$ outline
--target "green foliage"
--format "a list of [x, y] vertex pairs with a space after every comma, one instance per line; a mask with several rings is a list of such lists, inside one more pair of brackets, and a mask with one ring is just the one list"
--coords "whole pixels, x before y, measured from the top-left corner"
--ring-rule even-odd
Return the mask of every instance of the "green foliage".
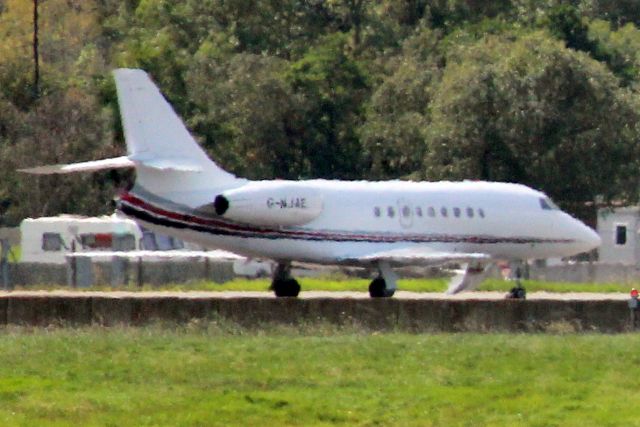
[[307, 176], [329, 178], [358, 178], [357, 172], [361, 170], [359, 163], [359, 142], [354, 128], [360, 124], [362, 119], [362, 104], [368, 93], [368, 83], [366, 75], [360, 64], [346, 53], [347, 44], [344, 36], [337, 34], [326, 38], [322, 44], [309, 50], [299, 61], [292, 63], [286, 75], [286, 80], [300, 99], [303, 116], [302, 152], [308, 166], [302, 173]]
[[491, 36], [452, 54], [432, 104], [432, 123], [430, 129], [428, 159], [425, 163], [425, 176], [437, 178], [469, 178], [521, 182], [544, 190], [567, 206], [593, 201], [598, 194], [608, 199], [623, 196], [633, 200], [637, 195], [636, 173], [637, 166], [638, 96], [618, 86], [616, 78], [601, 64], [585, 55], [566, 48], [551, 40], [543, 33], [537, 32], [513, 41]]
[[583, 23], [577, 8], [567, 4], [561, 4], [549, 10], [544, 20], [546, 25], [549, 29], [550, 33], [554, 36], [565, 41], [568, 48], [589, 52], [594, 50], [593, 42], [588, 38], [588, 27]]
[[[69, 89], [41, 97], [35, 104], [36, 108], [26, 113], [13, 112], [14, 120], [5, 127], [10, 136], [0, 146], [0, 179], [5, 187], [12, 190], [1, 194], [0, 212], [3, 224], [15, 224], [26, 216], [37, 215], [41, 216], [78, 210], [95, 215], [106, 211], [114, 191], [112, 179], [105, 181], [106, 174], [88, 175], [81, 177], [53, 177], [27, 180], [15, 173], [16, 169], [21, 167], [70, 162], [80, 159], [111, 157], [115, 154], [112, 147], [104, 143], [111, 140], [110, 113], [94, 103], [96, 99], [77, 89]], [[34, 143], [43, 148], [34, 151]], [[92, 193], [86, 191], [87, 187], [92, 187]]]
[[[218, 283], [207, 281], [201, 281], [175, 284], [138, 286], [134, 284], [124, 287], [113, 288], [111, 285], [105, 284], [83, 289], [85, 291], [111, 291], [115, 289], [130, 292], [169, 291], [191, 292], [195, 291], [218, 292], [269, 292], [271, 279], [252, 279], [236, 278], [224, 283]], [[632, 286], [638, 288], [640, 284], [618, 283], [585, 283], [555, 282], [524, 280], [523, 283], [529, 293], [539, 292], [554, 293], [616, 293], [627, 294]], [[303, 293], [312, 291], [347, 292], [360, 292], [366, 296], [371, 279], [362, 279], [338, 275], [319, 277], [298, 277]], [[425, 279], [421, 278], [403, 278], [398, 281], [398, 291], [402, 291], [422, 293], [437, 293], [442, 294], [447, 288], [449, 281], [447, 277]], [[497, 279], [486, 279], [477, 289], [481, 292], [490, 291], [507, 293], [514, 285], [514, 281]], [[51, 285], [39, 285], [35, 284], [22, 288], [22, 290], [57, 290], [67, 288], [67, 284]], [[12, 248], [11, 261], [17, 261], [20, 257], [20, 248]]]
[[640, 21], [636, 1], [564, 0], [505, 0], [485, 2], [466, 0], [409, 1], [331, 0], [323, 2], [294, 0], [188, 0], [180, 2], [165, 0], [50, 0], [39, 3], [41, 81], [36, 94], [32, 59], [32, 2], [4, 0], [0, 11], [0, 148], [2, 167], [0, 185], [0, 224], [16, 224], [22, 217], [61, 213], [107, 213], [109, 193], [122, 184], [120, 174], [29, 179], [14, 173], [15, 168], [55, 161], [79, 161], [121, 154], [124, 146], [110, 70], [117, 67], [141, 67], [149, 72], [210, 154], [224, 167], [250, 178], [329, 178], [368, 179], [409, 178], [447, 179], [478, 178], [522, 182], [544, 190], [574, 212], [597, 196], [620, 202], [636, 201], [640, 167], [637, 160]]
[[214, 158], [239, 175], [257, 179], [276, 178], [295, 178], [303, 172], [301, 116], [301, 102], [294, 94], [290, 86], [281, 76], [287, 66], [286, 62], [277, 58], [244, 53], [232, 55], [224, 61], [219, 60], [216, 53], [204, 51], [196, 55], [196, 61], [191, 65], [187, 78], [190, 98], [194, 106], [194, 113], [190, 121], [194, 130], [204, 138], [203, 143]]
[[612, 24], [616, 28], [624, 26], [628, 24], [640, 25], [640, 9], [636, 0], [618, 0], [614, 2], [607, 0], [583, 0], [579, 2], [580, 8], [586, 16], [592, 19], [599, 19], [606, 20]]
[[[537, 292], [560, 293], [620, 293], [627, 294], [631, 288], [631, 284], [611, 283], [582, 283], [560, 282], [549, 282], [541, 281], [523, 280], [523, 285], [526, 289], [528, 293]], [[479, 291], [491, 291], [508, 292], [514, 285], [514, 281], [510, 281], [491, 279], [487, 279], [478, 288]]]
[[621, 80], [622, 84], [626, 86], [633, 85], [638, 86], [637, 78], [640, 67], [640, 31], [632, 24], [628, 24], [616, 30], [612, 30], [610, 22], [599, 20], [594, 20], [589, 27], [589, 37], [593, 39], [597, 45], [597, 50], [594, 55], [597, 58], [603, 59], [611, 69]]

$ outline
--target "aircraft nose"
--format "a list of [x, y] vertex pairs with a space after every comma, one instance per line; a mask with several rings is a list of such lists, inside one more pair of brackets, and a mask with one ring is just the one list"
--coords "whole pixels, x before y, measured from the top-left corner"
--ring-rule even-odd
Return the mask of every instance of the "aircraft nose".
[[580, 235], [579, 241], [583, 244], [584, 248], [583, 251], [586, 252], [590, 251], [600, 246], [602, 242], [601, 238], [594, 230], [587, 226], [581, 223], [582, 229]]

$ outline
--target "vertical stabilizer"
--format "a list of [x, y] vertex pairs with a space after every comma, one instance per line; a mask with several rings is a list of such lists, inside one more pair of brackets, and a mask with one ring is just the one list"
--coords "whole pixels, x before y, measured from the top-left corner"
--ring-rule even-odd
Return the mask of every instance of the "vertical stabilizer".
[[151, 192], [169, 197], [174, 193], [187, 190], [194, 191], [205, 188], [230, 186], [239, 181], [235, 176], [223, 170], [210, 159], [191, 135], [182, 121], [145, 72], [137, 69], [119, 69], [114, 71], [120, 109], [129, 158], [136, 164], [136, 184]]

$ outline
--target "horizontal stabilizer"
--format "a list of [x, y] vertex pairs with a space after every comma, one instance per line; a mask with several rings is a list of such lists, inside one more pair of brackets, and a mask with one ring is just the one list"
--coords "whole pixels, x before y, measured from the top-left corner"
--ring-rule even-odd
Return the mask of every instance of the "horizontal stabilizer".
[[127, 168], [135, 166], [135, 163], [126, 156], [122, 156], [120, 157], [100, 160], [77, 163], [67, 164], [48, 165], [22, 169], [17, 170], [24, 173], [46, 175], [55, 174], [64, 174], [80, 172], [90, 172], [108, 169]]
[[141, 165], [153, 169], [167, 171], [194, 172], [198, 172], [202, 171], [202, 167], [187, 159], [150, 158], [146, 159], [138, 159], [134, 157], [122, 156], [121, 157], [92, 161], [68, 164], [47, 165], [30, 168], [21, 169], [17, 170], [24, 173], [45, 175], [58, 174], [65, 174], [81, 172], [92, 172], [102, 170], [137, 167], [136, 166]]

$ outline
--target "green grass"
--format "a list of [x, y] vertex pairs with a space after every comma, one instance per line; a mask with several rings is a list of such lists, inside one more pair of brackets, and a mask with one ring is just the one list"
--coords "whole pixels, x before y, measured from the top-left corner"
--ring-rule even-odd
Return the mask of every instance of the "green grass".
[[16, 263], [20, 261], [22, 255], [21, 250], [21, 246], [19, 245], [14, 245], [16, 246], [11, 246], [10, 253], [9, 251], [8, 261], [11, 263]]
[[636, 368], [640, 359], [640, 335], [496, 335], [448, 334], [438, 335], [380, 334], [326, 327], [294, 329], [278, 327], [270, 332], [243, 330], [232, 325], [194, 324], [178, 330], [156, 327], [133, 329], [5, 329], [0, 336], [0, 425], [7, 426], [54, 425], [138, 426], [143, 425], [300, 425], [406, 425], [471, 426], [475, 425], [516, 426], [590, 426], [639, 425], [635, 404], [640, 398]]
[[[272, 280], [267, 278], [253, 279], [237, 278], [224, 283], [217, 283], [209, 281], [198, 281], [179, 284], [155, 285], [144, 285], [141, 289], [135, 285], [124, 287], [96, 286], [89, 288], [82, 288], [77, 290], [96, 291], [118, 290], [137, 291], [150, 291], [154, 290], [177, 291], [210, 291], [214, 292], [231, 291], [268, 291]], [[361, 279], [344, 276], [330, 276], [318, 278], [303, 277], [298, 279], [302, 287], [302, 291], [356, 291], [367, 292], [371, 279]], [[447, 286], [447, 279], [442, 278], [434, 279], [404, 279], [398, 284], [402, 290], [421, 292], [443, 292]], [[60, 285], [31, 285], [24, 287], [19, 287], [15, 289], [30, 290], [54, 290], [68, 287]]]
[[[597, 292], [612, 293], [619, 292], [628, 293], [632, 285], [627, 284], [603, 283], [571, 283], [524, 280], [523, 284], [529, 292], [543, 291], [564, 293], [569, 292]], [[359, 279], [343, 277], [325, 278], [299, 278], [303, 290], [340, 291], [367, 291], [371, 279]], [[173, 285], [169, 287], [178, 290], [187, 290], [196, 288], [204, 290], [219, 291], [246, 291], [250, 290], [263, 291], [269, 289], [270, 279], [236, 279], [223, 284], [204, 282], [196, 284]], [[402, 279], [398, 281], [398, 289], [413, 292], [444, 292], [448, 285], [448, 278], [435, 278], [433, 279]], [[487, 279], [478, 287], [478, 291], [494, 291], [507, 292], [514, 286], [514, 282], [496, 279]], [[640, 288], [640, 284], [635, 286]], [[152, 289], [148, 287], [144, 289]]]
[[[363, 279], [338, 276], [331, 276], [318, 278], [304, 277], [298, 279], [303, 291], [313, 290], [318, 291], [358, 291], [367, 292], [371, 279]], [[213, 291], [264, 291], [269, 290], [271, 279], [245, 279], [237, 278], [233, 280], [222, 284], [210, 282], [203, 282], [175, 285], [170, 285], [166, 288], [176, 290], [191, 290], [195, 289]], [[440, 279], [404, 279], [399, 284], [402, 290], [421, 292], [441, 292], [447, 289], [447, 279], [442, 278]], [[153, 289], [153, 287], [144, 287], [144, 289]]]
[[[214, 292], [231, 291], [268, 291], [271, 280], [266, 278], [254, 279], [237, 278], [221, 284], [208, 281], [200, 281], [178, 284], [156, 285], [145, 285], [141, 288], [134, 285], [123, 287], [98, 286], [77, 290], [98, 291], [118, 290], [139, 291], [163, 290], [168, 291], [210, 291]], [[550, 292], [596, 292], [613, 293], [617, 292], [628, 293], [632, 285], [640, 289], [640, 284], [590, 283], [573, 283], [551, 282], [524, 280], [523, 284], [529, 292], [545, 291]], [[367, 292], [370, 279], [362, 279], [339, 275], [323, 277], [302, 277], [298, 279], [303, 291], [356, 291]], [[431, 278], [429, 279], [399, 279], [398, 284], [398, 290], [416, 292], [444, 292], [448, 285], [448, 278]], [[487, 279], [479, 286], [478, 291], [495, 291], [506, 292], [514, 286], [514, 282], [496, 279]], [[33, 285], [17, 289], [36, 290], [51, 290], [65, 288], [67, 286], [57, 285]]]
[[[522, 282], [528, 292], [536, 292], [540, 291], [564, 293], [571, 292], [585, 292], [608, 293], [614, 293], [619, 292], [628, 293], [632, 286], [639, 287], [639, 285], [608, 283], [581, 283], [559, 282], [552, 282], [525, 280]], [[493, 279], [485, 280], [477, 290], [484, 291], [503, 291], [507, 292], [514, 285], [514, 281], [508, 281]]]

